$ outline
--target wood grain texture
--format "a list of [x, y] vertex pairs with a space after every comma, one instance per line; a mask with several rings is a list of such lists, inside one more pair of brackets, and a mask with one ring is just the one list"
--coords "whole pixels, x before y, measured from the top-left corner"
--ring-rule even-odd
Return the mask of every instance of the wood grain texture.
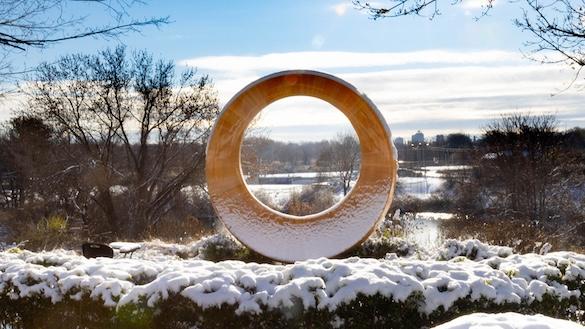
[[[385, 214], [390, 206], [396, 180], [397, 164], [395, 150], [391, 141], [391, 134], [384, 119], [373, 103], [350, 84], [333, 76], [319, 72], [295, 70], [276, 73], [260, 79], [246, 86], [226, 104], [215, 125], [208, 143], [206, 159], [206, 172], [210, 196], [218, 215], [230, 232], [239, 240], [252, 249], [268, 257], [282, 261], [293, 261], [311, 258], [334, 256], [360, 243], [368, 237]], [[242, 174], [240, 162], [240, 150], [245, 131], [250, 123], [261, 110], [274, 101], [291, 96], [312, 96], [328, 102], [346, 115], [356, 132], [360, 143], [361, 155], [360, 173], [356, 184], [344, 200], [335, 206], [320, 213], [300, 217], [283, 214], [273, 210], [260, 203], [247, 188]]]

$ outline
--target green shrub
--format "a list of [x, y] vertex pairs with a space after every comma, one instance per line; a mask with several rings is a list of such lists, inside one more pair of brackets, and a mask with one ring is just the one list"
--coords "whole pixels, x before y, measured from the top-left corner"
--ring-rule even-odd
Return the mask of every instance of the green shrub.
[[217, 262], [227, 260], [238, 260], [246, 262], [258, 262], [271, 263], [271, 260], [257, 253], [243, 245], [232, 237], [231, 235], [220, 233], [208, 237], [201, 240], [201, 244], [194, 253], [201, 259]]
[[284, 307], [276, 309], [263, 309], [261, 314], [244, 313], [240, 315], [236, 314], [236, 306], [228, 305], [203, 309], [188, 299], [180, 295], [174, 295], [150, 309], [144, 305], [126, 305], [116, 309], [106, 307], [88, 298], [78, 301], [68, 300], [53, 304], [49, 301], [37, 298], [25, 298], [12, 300], [5, 295], [0, 297], [0, 326], [16, 329], [25, 328], [51, 329], [55, 328], [120, 328], [124, 329], [161, 328], [293, 328], [369, 328], [373, 327], [386, 328], [420, 328], [426, 321], [417, 310], [422, 295], [415, 294], [402, 303], [380, 295], [368, 296], [361, 295], [351, 302], [340, 306], [336, 311], [321, 310], [314, 308], [304, 309], [299, 299], [292, 307]]
[[400, 257], [406, 257], [411, 256], [417, 253], [419, 249], [416, 244], [400, 238], [383, 235], [379, 236], [375, 236], [368, 239], [366, 241], [349, 253], [349, 256], [355, 256], [371, 258], [385, 258], [387, 254], [391, 254], [393, 253]]
[[454, 305], [447, 310], [440, 308], [428, 315], [419, 311], [423, 299], [422, 293], [415, 293], [404, 302], [398, 302], [392, 299], [378, 294], [371, 296], [360, 295], [350, 302], [339, 306], [333, 311], [312, 308], [304, 309], [300, 300], [296, 301], [293, 306], [274, 309], [263, 309], [260, 314], [249, 313], [237, 314], [235, 305], [225, 305], [203, 309], [188, 299], [180, 295], [173, 295], [149, 309], [145, 303], [126, 305], [116, 308], [105, 307], [102, 303], [91, 299], [86, 296], [78, 301], [68, 299], [54, 304], [48, 300], [40, 298], [23, 298], [12, 300], [7, 293], [0, 295], [0, 328], [22, 329], [33, 328], [43, 329], [117, 328], [123, 329], [180, 328], [352, 328], [392, 328], [417, 329], [444, 323], [462, 315], [478, 312], [494, 313], [511, 311], [526, 314], [542, 313], [549, 316], [577, 321], [585, 320], [577, 317], [571, 309], [582, 309], [585, 305], [585, 297], [562, 300], [546, 294], [542, 301], [516, 304], [511, 303], [497, 304], [484, 299], [472, 301], [469, 296], [456, 301]]
[[48, 218], [44, 219], [40, 222], [38, 226], [40, 231], [46, 232], [50, 234], [61, 234], [66, 232], [68, 227], [68, 222], [66, 218], [60, 215], [53, 215]]

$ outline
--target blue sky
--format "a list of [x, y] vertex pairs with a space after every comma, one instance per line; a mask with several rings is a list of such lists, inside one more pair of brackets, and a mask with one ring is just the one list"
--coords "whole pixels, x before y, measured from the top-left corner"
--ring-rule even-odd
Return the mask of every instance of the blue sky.
[[[121, 41], [132, 47], [145, 48], [170, 58], [177, 59], [196, 56], [221, 55], [260, 54], [278, 52], [289, 52], [319, 48], [325, 50], [368, 52], [401, 52], [425, 49], [519, 49], [526, 36], [512, 26], [512, 19], [520, 13], [520, 7], [506, 3], [496, 5], [490, 16], [483, 18], [479, 24], [472, 18], [480, 13], [478, 5], [482, 0], [463, 0], [462, 5], [452, 6], [446, 0], [442, 15], [432, 21], [418, 17], [410, 17], [374, 21], [352, 8], [351, 1], [336, 0], [256, 1], [172, 1], [151, 0], [145, 5], [132, 7], [131, 14], [135, 17], [169, 16], [173, 23], [158, 30], [151, 28], [144, 29], [141, 35], [135, 34], [122, 37]], [[72, 51], [91, 51], [110, 45], [111, 41], [99, 41], [92, 38], [63, 44], [43, 52], [50, 57]], [[98, 22], [106, 17], [94, 16], [87, 21]], [[323, 41], [320, 47], [314, 41], [315, 36], [321, 36]]]
[[[248, 83], [266, 74], [283, 69], [315, 69], [338, 75], [369, 95], [381, 110], [395, 136], [408, 137], [419, 128], [429, 135], [453, 132], [479, 133], [481, 127], [501, 114], [514, 112], [553, 113], [559, 117], [562, 127], [585, 126], [584, 93], [574, 88], [558, 93], [571, 81], [572, 73], [563, 66], [540, 65], [524, 58], [521, 52], [528, 36], [514, 26], [512, 20], [522, 12], [518, 4], [499, 1], [488, 16], [477, 22], [474, 18], [481, 13], [480, 0], [465, 0], [451, 7], [449, 0], [443, 3], [442, 14], [432, 21], [417, 16], [373, 21], [365, 14], [354, 9], [349, 1], [149, 1], [146, 5], [133, 7], [131, 12], [134, 17], [169, 16], [173, 23], [159, 28], [145, 28], [141, 33], [122, 36], [119, 40], [84, 39], [63, 43], [44, 50], [34, 50], [14, 55], [14, 64], [33, 66], [42, 60], [50, 60], [71, 52], [92, 52], [121, 42], [134, 49], [146, 49], [161, 57], [175, 61], [179, 67], [193, 66], [213, 77], [222, 104]], [[318, 139], [326, 132], [346, 129], [343, 117], [335, 114], [319, 116], [322, 120], [307, 120], [313, 110], [323, 112], [327, 105], [305, 101], [276, 103], [260, 124], [269, 128], [280, 139]], [[99, 22], [102, 16], [88, 17], [88, 22]], [[2, 113], [6, 116], [9, 110], [7, 102]], [[313, 137], [308, 137], [307, 131], [314, 132]]]

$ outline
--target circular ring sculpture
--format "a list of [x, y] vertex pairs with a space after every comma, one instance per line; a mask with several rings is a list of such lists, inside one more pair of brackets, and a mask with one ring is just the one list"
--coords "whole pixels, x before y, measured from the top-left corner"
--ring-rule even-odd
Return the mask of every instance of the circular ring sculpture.
[[[216, 212], [227, 228], [237, 239], [253, 250], [270, 258], [287, 262], [312, 258], [335, 256], [362, 242], [371, 234], [390, 206], [396, 180], [397, 164], [395, 150], [391, 141], [391, 134], [384, 119], [373, 103], [349, 83], [330, 75], [314, 71], [294, 70], [272, 74], [251, 83], [234, 96], [225, 106], [214, 126], [207, 146], [206, 171], [209, 193]], [[301, 217], [284, 214], [271, 209], [259, 202], [248, 189], [243, 177], [240, 162], [240, 150], [245, 131], [256, 115], [270, 103], [289, 96], [312, 96], [328, 102], [347, 116], [358, 136], [361, 150], [360, 174], [354, 187], [340, 203], [320, 213]]]

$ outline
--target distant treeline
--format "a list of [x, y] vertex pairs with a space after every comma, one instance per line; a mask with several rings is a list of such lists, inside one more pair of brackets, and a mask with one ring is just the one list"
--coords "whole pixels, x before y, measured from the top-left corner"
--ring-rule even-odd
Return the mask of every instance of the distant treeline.
[[242, 147], [242, 161], [244, 166], [254, 162], [260, 162], [264, 164], [274, 164], [269, 173], [284, 172], [294, 172], [300, 169], [305, 170], [316, 166], [322, 152], [331, 146], [331, 142], [326, 140], [315, 142], [284, 142], [271, 139], [267, 137], [249, 137], [244, 140]]

